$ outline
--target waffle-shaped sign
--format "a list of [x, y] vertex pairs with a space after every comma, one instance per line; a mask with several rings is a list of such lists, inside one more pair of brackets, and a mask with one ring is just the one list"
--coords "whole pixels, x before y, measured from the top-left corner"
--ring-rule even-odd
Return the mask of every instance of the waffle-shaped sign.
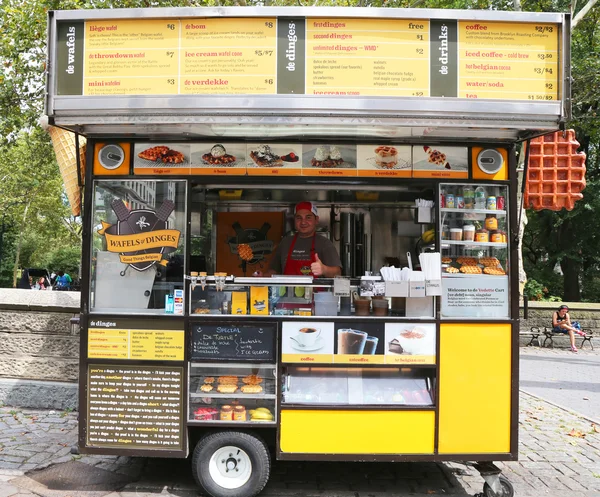
[[541, 136], [531, 140], [524, 201], [525, 208], [532, 208], [537, 211], [546, 209], [556, 211], [566, 208], [568, 210], [572, 210], [576, 201], [583, 198], [582, 192], [586, 185], [585, 174], [586, 170], [585, 161], [586, 157], [585, 153], [577, 152], [580, 144], [576, 139], [574, 130], [568, 130], [564, 132], [559, 131]]

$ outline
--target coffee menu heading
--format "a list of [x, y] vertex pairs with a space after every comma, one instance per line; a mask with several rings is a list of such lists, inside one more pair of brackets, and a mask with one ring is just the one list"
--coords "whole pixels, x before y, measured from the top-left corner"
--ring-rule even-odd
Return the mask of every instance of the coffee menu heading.
[[57, 33], [56, 94], [89, 96], [162, 95], [238, 95], [305, 94], [329, 96], [355, 96], [491, 98], [509, 100], [557, 100], [560, 79], [559, 24], [414, 19], [220, 18], [183, 19], [59, 21]]

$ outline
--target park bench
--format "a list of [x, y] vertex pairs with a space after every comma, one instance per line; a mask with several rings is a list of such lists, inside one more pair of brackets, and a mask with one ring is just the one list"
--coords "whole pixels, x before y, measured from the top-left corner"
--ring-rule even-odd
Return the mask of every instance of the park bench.
[[[548, 347], [553, 349], [554, 345], [554, 339], [562, 337], [568, 338], [570, 335], [562, 333], [557, 333], [553, 332], [551, 327], [544, 327], [543, 333], [545, 336], [542, 346], [546, 348], [546, 344], [548, 341]], [[582, 338], [581, 344], [578, 347], [582, 349], [585, 343], [588, 342], [592, 350], [594, 350], [593, 342], [592, 341], [594, 333], [592, 329], [586, 328], [582, 328], [582, 332], [586, 335], [583, 336], [576, 334], [574, 339]]]
[[536, 345], [541, 347], [540, 336], [545, 332], [538, 327], [530, 327], [530, 331], [526, 331], [520, 330], [519, 337], [529, 338], [530, 339], [526, 346], [533, 346], [535, 341], [538, 344]]

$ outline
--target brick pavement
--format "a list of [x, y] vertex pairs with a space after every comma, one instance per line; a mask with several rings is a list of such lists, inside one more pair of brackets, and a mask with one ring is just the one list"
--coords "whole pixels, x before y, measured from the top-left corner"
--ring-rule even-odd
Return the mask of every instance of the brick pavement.
[[[77, 441], [77, 414], [72, 412], [37, 411], [0, 406], [0, 497], [151, 497], [162, 496], [185, 497], [198, 495], [190, 474], [189, 461], [107, 456], [82, 456], [70, 454], [70, 448]], [[594, 431], [592, 423], [584, 418], [522, 392], [520, 398], [520, 461], [498, 463], [520, 497], [561, 496], [578, 497], [600, 497], [600, 433]], [[264, 497], [312, 495], [341, 497], [431, 495], [474, 495], [482, 491], [483, 480], [475, 470], [462, 464], [408, 463], [347, 463], [275, 462], [271, 479], [263, 493]], [[76, 488], [63, 478], [63, 491], [49, 488], [36, 481], [37, 469], [68, 467], [69, 462], [73, 471], [89, 471], [98, 485]], [[102, 483], [103, 476], [109, 481], [111, 475], [123, 475], [117, 487]], [[584, 437], [568, 436], [574, 430]]]

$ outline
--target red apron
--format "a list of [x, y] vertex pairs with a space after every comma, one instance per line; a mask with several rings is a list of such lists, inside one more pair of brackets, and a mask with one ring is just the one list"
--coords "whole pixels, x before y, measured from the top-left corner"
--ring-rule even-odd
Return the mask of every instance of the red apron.
[[283, 275], [312, 275], [311, 268], [311, 264], [316, 261], [315, 254], [315, 238], [316, 234], [314, 234], [312, 240], [310, 260], [292, 260], [292, 254], [297, 240], [298, 234], [296, 233], [289, 249]]

